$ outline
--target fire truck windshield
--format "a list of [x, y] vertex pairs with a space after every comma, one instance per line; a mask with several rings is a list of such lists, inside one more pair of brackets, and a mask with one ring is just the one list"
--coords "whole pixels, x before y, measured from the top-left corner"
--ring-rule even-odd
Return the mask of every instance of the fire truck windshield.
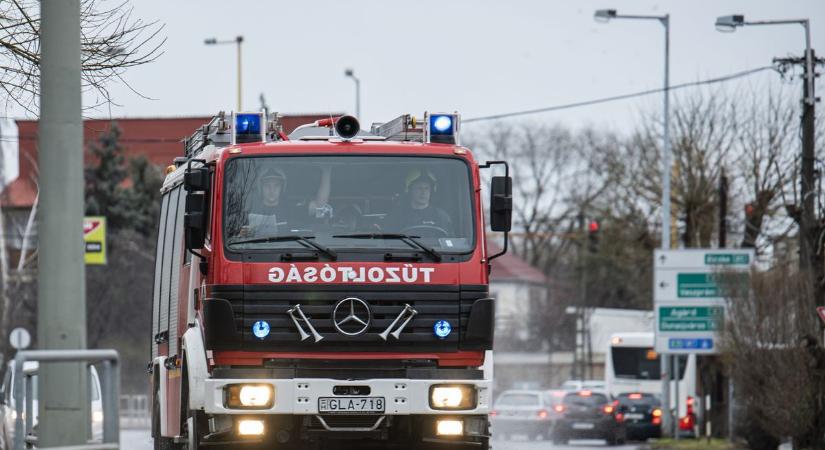
[[430, 254], [466, 253], [474, 248], [472, 189], [469, 166], [464, 160], [456, 158], [416, 156], [267, 156], [235, 157], [227, 163], [224, 180], [223, 232], [226, 248], [231, 252], [254, 251], [258, 253], [316, 251], [316, 245], [307, 245], [306, 239], [278, 239], [279, 236], [309, 236], [313, 243], [338, 252], [373, 252], [383, 256], [388, 250], [400, 253], [421, 251], [420, 245], [410, 245], [409, 239], [400, 239], [395, 235], [405, 235], [431, 250]]

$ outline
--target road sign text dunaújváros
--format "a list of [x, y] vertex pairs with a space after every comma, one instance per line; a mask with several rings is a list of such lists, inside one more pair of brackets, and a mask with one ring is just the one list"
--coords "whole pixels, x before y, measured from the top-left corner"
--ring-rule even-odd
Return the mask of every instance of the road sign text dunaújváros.
[[746, 265], [750, 264], [750, 255], [746, 254], [718, 253], [710, 253], [705, 255], [704, 259], [706, 265]]
[[659, 307], [659, 331], [686, 332], [697, 332], [716, 331], [720, 329], [724, 316], [724, 306], [691, 306], [687, 307], [679, 306], [671, 307]]
[[677, 294], [679, 298], [706, 298], [723, 297], [724, 295], [719, 287], [719, 282], [723, 277], [728, 279], [730, 283], [740, 283], [747, 282], [748, 276], [747, 272], [736, 272], [732, 273], [677, 273]]

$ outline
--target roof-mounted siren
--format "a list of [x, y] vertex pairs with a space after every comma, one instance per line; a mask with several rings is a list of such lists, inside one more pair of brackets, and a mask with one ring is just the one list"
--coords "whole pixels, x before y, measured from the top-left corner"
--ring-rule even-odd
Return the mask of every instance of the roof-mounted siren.
[[348, 140], [357, 136], [361, 129], [359, 121], [353, 116], [345, 115], [336, 119], [334, 123], [334, 128], [337, 135], [343, 139]]
[[456, 112], [452, 113], [425, 113], [425, 120], [424, 141], [430, 143], [437, 143], [459, 145], [460, 115]]
[[255, 142], [265, 142], [265, 116], [263, 112], [233, 112], [231, 118], [232, 129], [231, 138], [232, 136], [231, 144], [237, 144]]

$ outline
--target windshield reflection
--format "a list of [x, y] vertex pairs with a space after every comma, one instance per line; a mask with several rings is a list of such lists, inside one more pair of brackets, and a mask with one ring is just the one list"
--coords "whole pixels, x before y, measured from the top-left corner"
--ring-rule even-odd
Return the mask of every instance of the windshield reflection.
[[[409, 242], [392, 235], [406, 235], [438, 253], [463, 253], [473, 249], [473, 221], [471, 201], [471, 187], [467, 165], [462, 160], [442, 157], [382, 156], [280, 156], [276, 157], [238, 157], [227, 163], [225, 179], [224, 234], [227, 247], [232, 251], [288, 249], [292, 251], [307, 247], [297, 240], [265, 239], [273, 236], [296, 235], [311, 235], [318, 244], [332, 248], [358, 249], [364, 251], [391, 249], [410, 249]], [[375, 238], [365, 239], [359, 235], [368, 234]]]

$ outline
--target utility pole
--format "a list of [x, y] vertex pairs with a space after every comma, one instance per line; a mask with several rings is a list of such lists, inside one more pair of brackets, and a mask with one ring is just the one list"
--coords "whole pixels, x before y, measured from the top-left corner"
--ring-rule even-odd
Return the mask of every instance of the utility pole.
[[[804, 58], [798, 59], [786, 58], [774, 60], [780, 64], [804, 64], [805, 71], [803, 87], [802, 113], [801, 117], [802, 147], [800, 191], [802, 199], [802, 209], [800, 219], [800, 267], [812, 271], [819, 287], [819, 280], [823, 275], [823, 270], [822, 258], [817, 255], [816, 240], [819, 230], [816, 214], [816, 199], [818, 195], [816, 191], [815, 166], [816, 162], [815, 147], [815, 112], [816, 98], [815, 94], [814, 51], [810, 46], [810, 35], [806, 32], [808, 43]], [[818, 300], [822, 300], [822, 288], [817, 289]]]
[[[40, 212], [38, 298], [38, 343], [42, 349], [86, 349], [85, 271], [82, 232], [83, 206], [83, 155], [81, 93], [80, 0], [42, 0], [41, 5], [41, 82], [39, 136], [40, 168]], [[87, 367], [85, 363], [43, 363], [39, 372], [39, 415], [38, 448], [85, 444], [90, 425]]]
[[235, 40], [237, 47], [237, 53], [236, 51], [237, 59], [237, 110], [242, 112], [242, 50], [243, 36], [237, 36]]
[[727, 221], [728, 201], [728, 181], [725, 170], [723, 168], [722, 170], [719, 182], [719, 219], [718, 242], [719, 248], [726, 248]]

